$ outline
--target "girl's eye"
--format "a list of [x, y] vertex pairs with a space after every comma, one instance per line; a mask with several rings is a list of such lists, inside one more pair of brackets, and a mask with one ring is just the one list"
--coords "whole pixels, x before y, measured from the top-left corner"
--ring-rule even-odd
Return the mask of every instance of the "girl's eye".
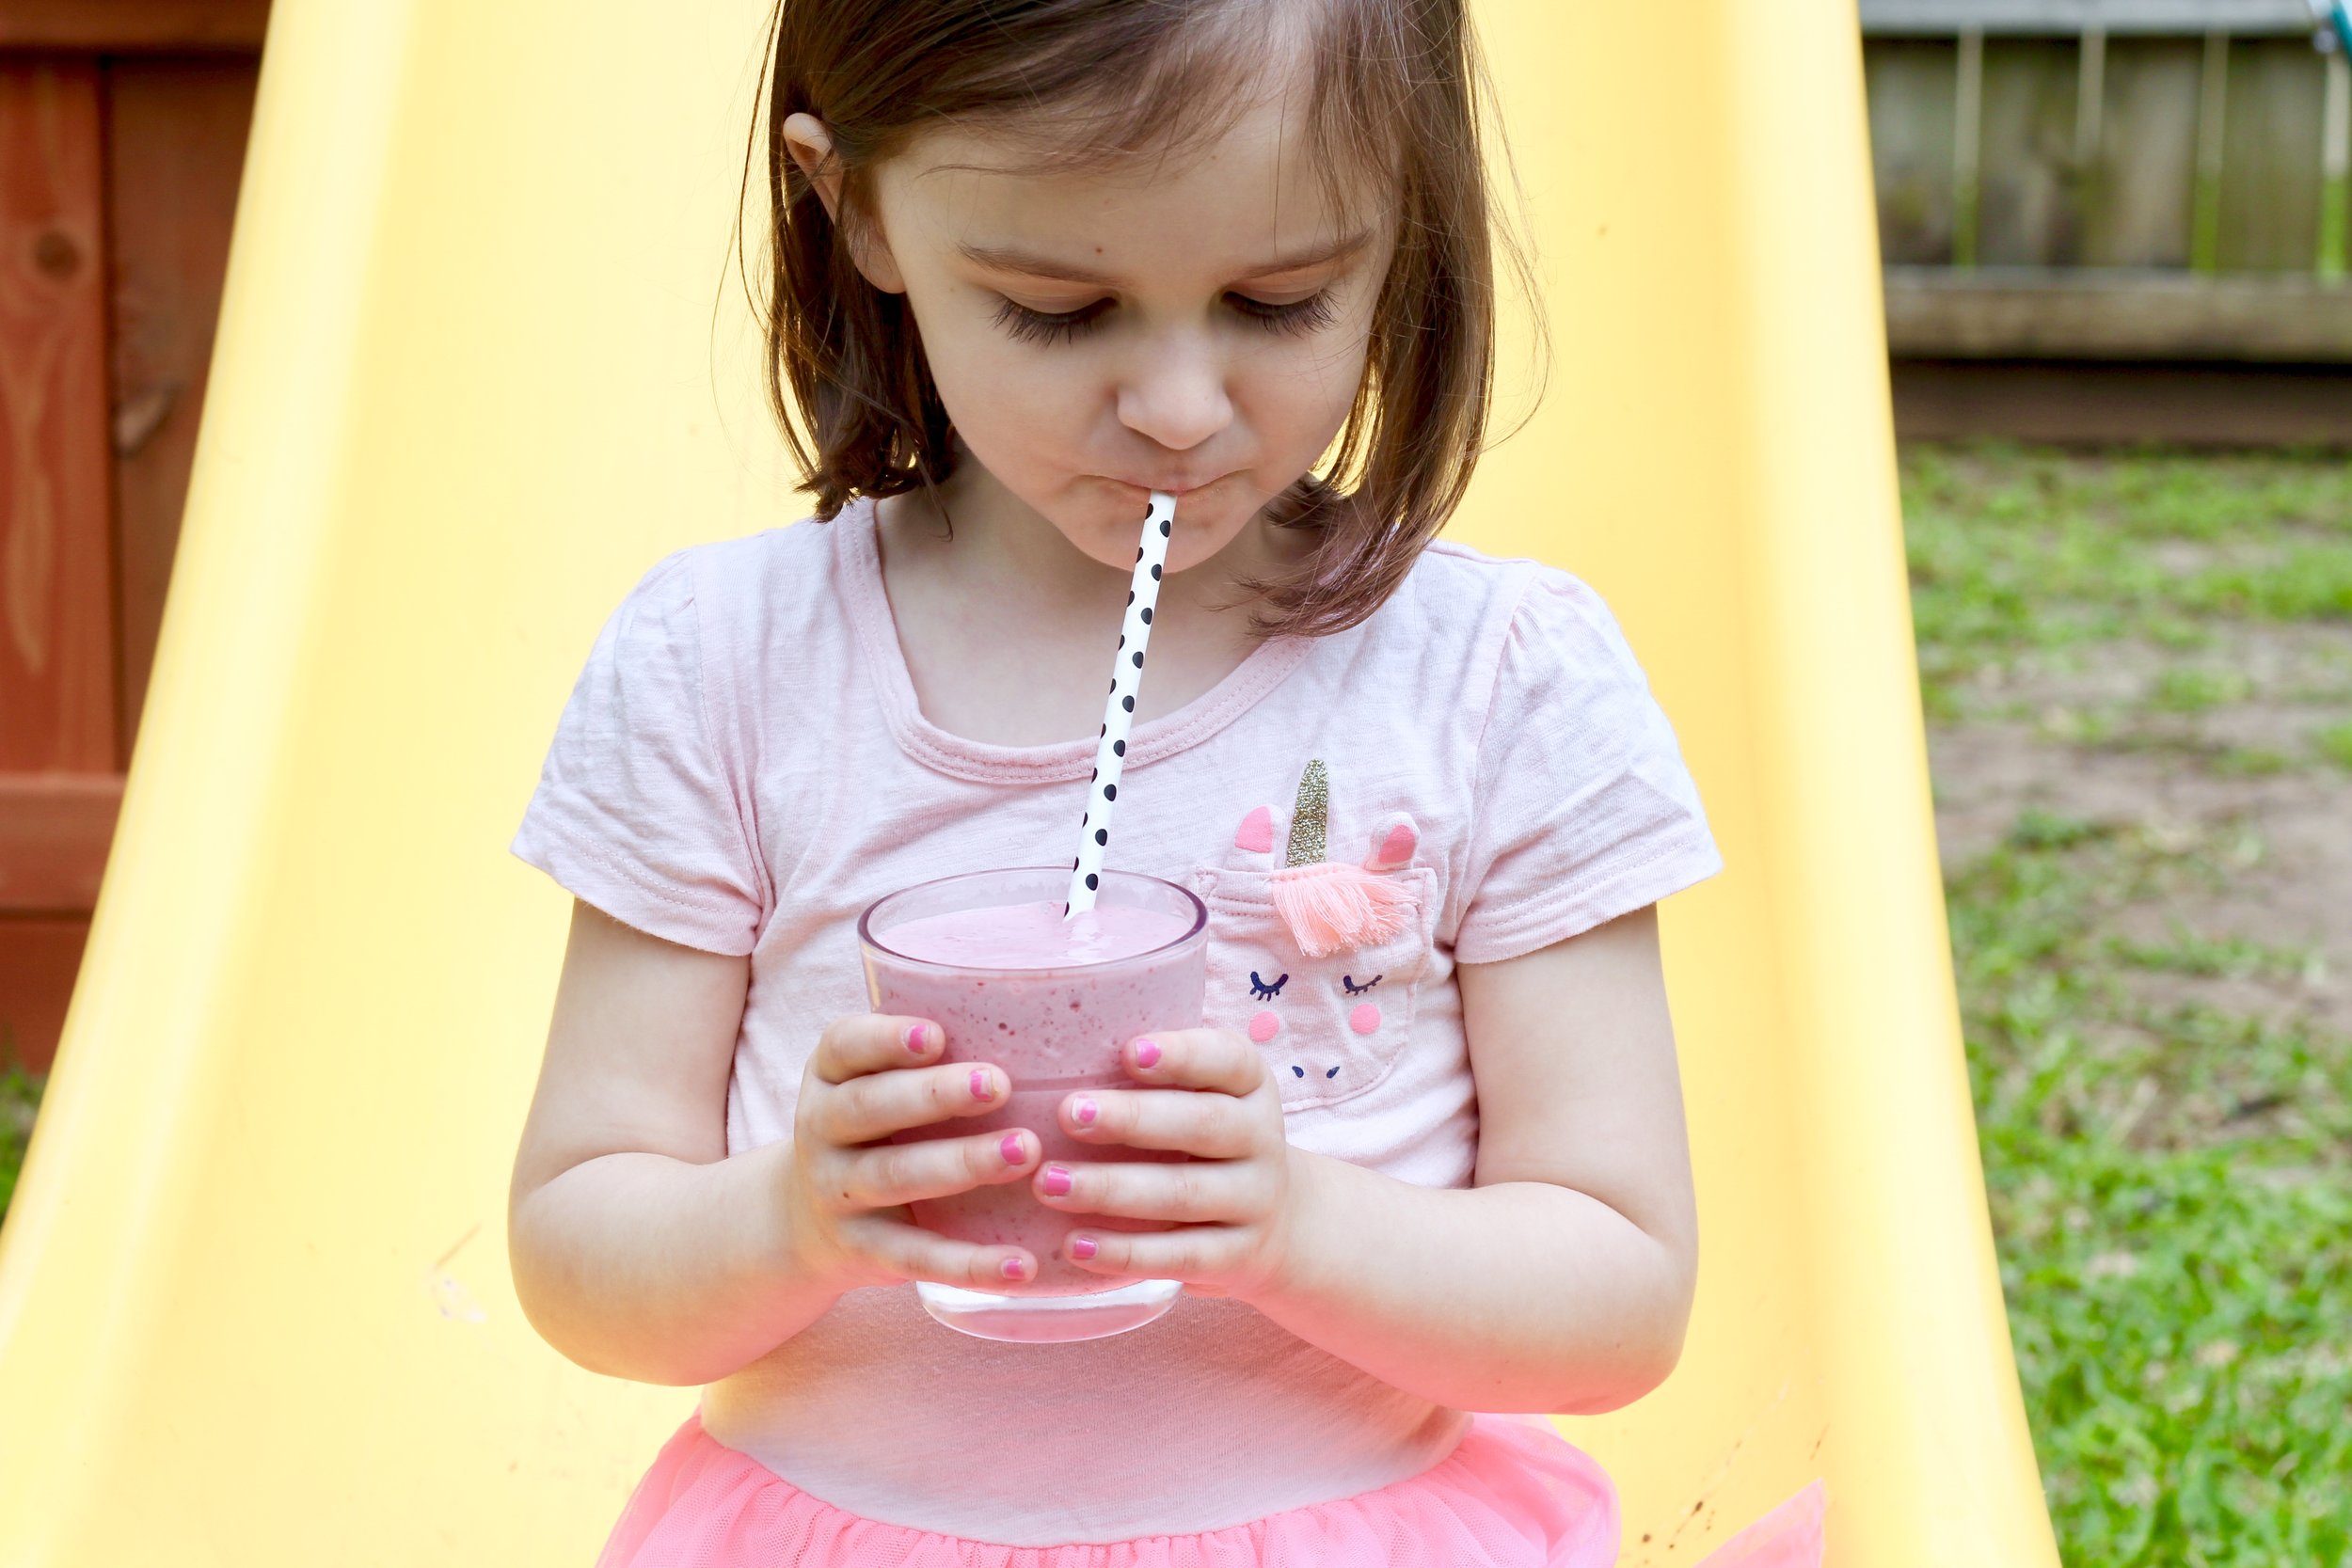
[[1370, 990], [1379, 984], [1384, 975], [1376, 975], [1367, 981], [1360, 984], [1354, 982], [1351, 975], [1343, 975], [1343, 988], [1347, 995], [1360, 995]]
[[[1008, 298], [1002, 299], [993, 316], [996, 324], [1017, 341], [1049, 343], [1071, 341], [1090, 329], [1112, 302], [1104, 299], [1073, 311], [1055, 313], [1033, 310]], [[1269, 330], [1296, 334], [1309, 333], [1330, 324], [1337, 310], [1328, 288], [1303, 300], [1278, 305], [1237, 294], [1228, 296], [1236, 309], [1246, 317]]]
[[1272, 982], [1263, 981], [1256, 972], [1250, 972], [1251, 993], [1255, 1000], [1272, 1000], [1278, 997], [1290, 977], [1284, 973]]

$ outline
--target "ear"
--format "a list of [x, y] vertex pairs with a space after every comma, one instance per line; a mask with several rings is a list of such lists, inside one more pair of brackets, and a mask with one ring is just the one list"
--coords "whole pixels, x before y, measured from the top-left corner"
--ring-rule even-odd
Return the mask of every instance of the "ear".
[[904, 293], [905, 281], [872, 214], [850, 213], [845, 220], [842, 198], [842, 174], [828, 130], [818, 118], [803, 110], [788, 116], [783, 128], [786, 149], [817, 193], [831, 221], [843, 230], [853, 261], [866, 280], [883, 293]]
[[1398, 869], [1409, 863], [1417, 850], [1419, 839], [1417, 827], [1408, 814], [1397, 813], [1384, 820], [1375, 834], [1373, 851], [1364, 863], [1366, 870], [1388, 871]]
[[1274, 845], [1273, 820], [1270, 807], [1262, 805], [1255, 808], [1246, 816], [1235, 835], [1234, 844], [1236, 848], [1254, 854], [1271, 854]]

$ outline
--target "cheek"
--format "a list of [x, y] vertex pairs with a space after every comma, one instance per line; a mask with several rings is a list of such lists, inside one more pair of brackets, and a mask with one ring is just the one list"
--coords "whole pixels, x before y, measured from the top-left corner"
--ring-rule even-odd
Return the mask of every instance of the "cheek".
[[1362, 1004], [1353, 1009], [1349, 1017], [1350, 1027], [1356, 1035], [1364, 1036], [1374, 1034], [1380, 1027], [1381, 1016], [1378, 1006], [1369, 1004]]

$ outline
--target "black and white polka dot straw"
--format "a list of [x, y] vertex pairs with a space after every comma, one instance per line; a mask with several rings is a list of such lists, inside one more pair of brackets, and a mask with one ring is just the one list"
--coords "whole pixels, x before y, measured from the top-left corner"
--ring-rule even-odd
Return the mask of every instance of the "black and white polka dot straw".
[[1116, 801], [1172, 527], [1175, 498], [1167, 492], [1151, 492], [1113, 674], [1068, 898], [1067, 914], [1073, 915], [1093, 908], [1107, 848], [1112, 807]]

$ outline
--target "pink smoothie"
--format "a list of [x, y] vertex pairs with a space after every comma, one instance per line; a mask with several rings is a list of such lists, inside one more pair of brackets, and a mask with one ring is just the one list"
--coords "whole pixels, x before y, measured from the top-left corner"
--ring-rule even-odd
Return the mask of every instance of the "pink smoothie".
[[[1205, 943], [1193, 920], [1162, 909], [1110, 903], [1066, 921], [1058, 901], [1022, 902], [915, 916], [874, 928], [865, 953], [869, 988], [877, 1011], [935, 1020], [946, 1033], [946, 1061], [994, 1062], [1011, 1078], [1007, 1104], [981, 1117], [958, 1118], [897, 1134], [894, 1141], [918, 1141], [1024, 1127], [1040, 1137], [1045, 1161], [1099, 1163], [1183, 1159], [1180, 1154], [1073, 1141], [1058, 1129], [1058, 1103], [1075, 1087], [1132, 1085], [1119, 1059], [1124, 1042], [1143, 1033], [1199, 1026], [1205, 985]], [[1161, 1230], [1167, 1224], [1065, 1214], [1041, 1206], [1025, 1180], [914, 1204], [914, 1222], [959, 1240], [1026, 1246], [1039, 1260], [1039, 1277], [1028, 1285], [1007, 1285], [1008, 1294], [1063, 1295], [1103, 1291], [1121, 1281], [1073, 1268], [1059, 1257], [1063, 1238], [1073, 1228]]]

